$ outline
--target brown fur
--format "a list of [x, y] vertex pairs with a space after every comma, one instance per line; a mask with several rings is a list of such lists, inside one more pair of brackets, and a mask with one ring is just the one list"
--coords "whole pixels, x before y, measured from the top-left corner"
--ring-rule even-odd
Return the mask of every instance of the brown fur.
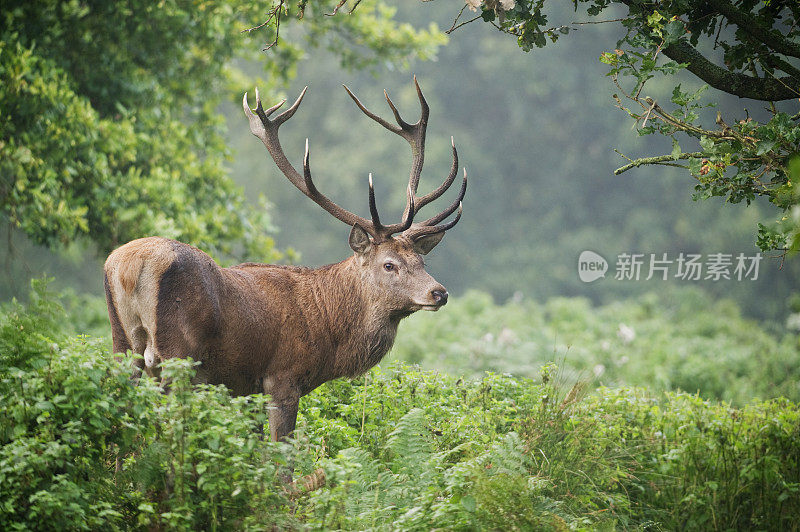
[[[223, 269], [199, 249], [171, 240], [153, 237], [130, 242], [113, 252], [106, 261], [107, 295], [115, 353], [129, 348], [144, 355], [145, 370], [155, 376], [157, 364], [165, 359], [190, 356], [200, 362], [196, 381], [228, 386], [235, 395], [264, 392], [270, 394], [275, 408], [269, 417], [273, 440], [282, 438], [294, 429], [299, 398], [330, 379], [360, 375], [376, 364], [391, 349], [400, 319], [422, 308], [436, 310], [444, 303], [431, 294], [445, 289], [425, 272], [423, 262], [410, 240], [401, 236], [365, 248], [342, 262], [317, 269], [249, 263]], [[394, 271], [386, 271], [388, 261], [394, 265]]]
[[144, 259], [141, 253], [131, 253], [127, 261], [123, 259], [120, 260], [119, 277], [120, 283], [126, 294], [130, 295], [133, 291], [135, 287], [143, 265]]
[[169, 253], [159, 253], [160, 238], [143, 238], [131, 242], [115, 250], [108, 258], [106, 268], [111, 265], [115, 275], [126, 294], [130, 295], [135, 288], [142, 271], [145, 260], [148, 260], [157, 272], [161, 272], [169, 266], [172, 258]]

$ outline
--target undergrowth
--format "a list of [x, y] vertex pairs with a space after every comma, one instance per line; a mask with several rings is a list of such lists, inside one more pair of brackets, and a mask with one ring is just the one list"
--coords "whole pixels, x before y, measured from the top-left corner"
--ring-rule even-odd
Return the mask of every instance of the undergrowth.
[[[167, 396], [153, 380], [129, 381], [131, 357], [110, 357], [106, 340], [72, 336], [61, 324], [66, 318], [56, 299], [38, 283], [28, 306], [8, 305], [0, 316], [0, 519], [1, 529], [179, 529], [242, 530], [286, 529], [471, 530], [483, 529], [538, 530], [602, 529], [695, 530], [794, 530], [800, 513], [800, 408], [788, 400], [752, 401], [738, 408], [681, 392], [653, 393], [640, 388], [594, 389], [585, 382], [566, 385], [563, 370], [546, 364], [533, 379], [486, 373], [478, 378], [463, 379], [400, 364], [377, 368], [359, 379], [333, 381], [303, 399], [295, 440], [281, 445], [263, 440], [261, 426], [267, 418], [267, 397], [231, 398], [224, 387], [190, 385], [194, 362], [176, 359], [163, 368], [173, 384]], [[328, 480], [323, 488], [299, 496], [284, 489], [287, 466], [298, 476], [323, 467]]]

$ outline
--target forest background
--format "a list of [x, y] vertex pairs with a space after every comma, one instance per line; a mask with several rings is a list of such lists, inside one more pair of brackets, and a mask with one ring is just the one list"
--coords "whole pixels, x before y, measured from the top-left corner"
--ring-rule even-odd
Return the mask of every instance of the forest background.
[[[453, 23], [453, 6], [446, 2], [397, 5], [395, 19], [426, 30], [413, 40], [401, 33], [372, 36], [387, 41], [382, 49], [359, 33], [362, 44], [352, 47], [345, 30], [328, 20], [320, 28], [284, 23], [284, 40], [271, 50], [259, 53], [260, 45], [272, 38], [265, 28], [254, 34], [243, 58], [213, 68], [236, 71], [235, 87], [228, 80], [220, 106], [202, 111], [224, 118], [224, 123], [201, 123], [191, 134], [212, 136], [206, 129], [222, 128], [225, 136], [215, 140], [230, 150], [224, 169], [214, 168], [215, 176], [228, 173], [250, 203], [250, 211], [238, 216], [260, 215], [248, 223], [215, 220], [214, 238], [184, 230], [182, 222], [160, 220], [158, 194], [136, 198], [147, 206], [118, 214], [120, 218], [150, 217], [144, 233], [194, 237], [196, 242], [221, 246], [227, 231], [229, 248], [247, 224], [274, 239], [275, 247], [242, 247], [229, 259], [271, 261], [273, 249], [282, 251], [286, 260], [315, 267], [347, 257], [347, 228], [334, 223], [285, 181], [248, 129], [238, 99], [262, 79], [261, 92], [293, 98], [307, 84], [310, 92], [302, 110], [284, 130], [286, 151], [299, 160], [304, 138], [309, 137], [321, 188], [351, 210], [366, 210], [365, 175], [374, 173], [377, 193], [387, 213], [401, 211], [408, 154], [405, 145], [363, 118], [339, 85], [346, 82], [372, 109], [383, 110], [382, 91], [386, 88], [409, 117], [417, 111], [410, 73], [417, 74], [432, 109], [422, 187], [432, 187], [450, 168], [449, 140], [452, 134], [471, 178], [463, 221], [430, 259], [430, 272], [457, 295], [471, 289], [486, 292], [501, 303], [516, 295], [542, 301], [557, 296], [578, 296], [601, 304], [654, 291], [661, 293], [687, 287], [698, 288], [712, 300], [733, 300], [746, 316], [784, 328], [798, 292], [797, 262], [777, 252], [765, 253], [756, 280], [689, 280], [676, 278], [677, 266], [673, 261], [668, 281], [647, 278], [650, 255], [675, 261], [679, 254], [721, 254], [754, 256], [757, 251], [755, 234], [758, 223], [772, 225], [783, 214], [759, 197], [751, 205], [727, 203], [724, 197], [693, 201], [695, 181], [685, 170], [646, 165], [616, 176], [613, 171], [627, 162], [615, 150], [632, 157], [671, 152], [669, 138], [639, 135], [630, 118], [616, 107], [611, 95], [617, 91], [598, 58], [623, 36], [619, 24], [584, 25], [546, 48], [522, 53], [514, 39], [480, 22], [461, 27], [447, 37], [441, 32]], [[25, 296], [28, 278], [44, 273], [55, 276], [57, 286], [102, 295], [100, 266], [113, 239], [97, 236], [51, 251], [30, 244], [21, 231], [9, 228], [0, 293], [4, 299]], [[717, 104], [699, 113], [735, 116], [745, 112], [757, 117], [765, 104], [741, 99], [711, 89], [705, 103]], [[689, 93], [704, 84], [686, 71], [649, 80], [648, 93], [657, 99], [669, 99], [676, 81]], [[579, 280], [577, 260], [582, 250], [596, 251], [610, 263], [606, 277], [588, 284]], [[643, 270], [640, 280], [614, 280], [616, 258], [625, 254], [643, 254]], [[186, 203], [182, 217], [201, 202], [173, 193], [192, 186], [194, 176], [171, 176], [177, 183], [160, 190]], [[565, 21], [581, 17], [566, 5], [554, 8], [552, 20]], [[191, 93], [196, 100], [204, 100], [202, 87], [194, 86]], [[392, 39], [406, 39], [406, 46], [391, 50]], [[236, 195], [227, 183], [226, 194]]]

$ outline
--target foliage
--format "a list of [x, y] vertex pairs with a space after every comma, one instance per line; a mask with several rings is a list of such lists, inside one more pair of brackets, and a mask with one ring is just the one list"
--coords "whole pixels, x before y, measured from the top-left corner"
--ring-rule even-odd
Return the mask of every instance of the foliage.
[[348, 13], [355, 16], [335, 17], [343, 3], [338, 6], [326, 0], [302, 0], [294, 4], [284, 0], [270, 0], [271, 7], [265, 22], [247, 30], [264, 32], [273, 38], [263, 50], [282, 49], [285, 32], [280, 34], [280, 25], [295, 21], [303, 21], [307, 35], [309, 46], [318, 46], [323, 42], [326, 49], [340, 57], [342, 66], [349, 68], [370, 69], [382, 63], [396, 64], [403, 68], [408, 68], [411, 58], [434, 59], [438, 47], [446, 42], [446, 38], [432, 22], [427, 30], [417, 29], [410, 24], [398, 22], [394, 19], [397, 9], [378, 0], [359, 0], [357, 13], [351, 8]]
[[[8, 305], [0, 316], [0, 400], [6, 407], [0, 417], [0, 525], [4, 530], [25, 529], [306, 529], [467, 530], [500, 528], [545, 530], [639, 528], [702, 530], [791, 528], [800, 505], [800, 408], [787, 400], [753, 402], [739, 409], [675, 392], [652, 396], [639, 389], [601, 389], [588, 393], [584, 382], [566, 390], [563, 373], [553, 366], [543, 367], [536, 380], [489, 374], [479, 378], [462, 379], [400, 365], [374, 369], [361, 379], [333, 381], [303, 399], [295, 441], [283, 445], [264, 442], [257, 427], [266, 420], [265, 397], [231, 398], [224, 387], [191, 386], [192, 360], [172, 360], [161, 369], [171, 386], [167, 396], [152, 379], [130, 382], [131, 355], [117, 360], [95, 339], [67, 336], [59, 328], [66, 316], [43, 284], [36, 284], [29, 306]], [[280, 479], [284, 465], [294, 463], [296, 474], [308, 472], [316, 463], [324, 469], [328, 482], [322, 489], [290, 498]]]
[[[267, 260], [279, 257], [268, 234], [273, 230], [263, 199], [258, 206], [248, 202], [228, 177], [224, 165], [229, 153], [223, 141], [222, 122], [216, 108], [232, 91], [240, 97], [244, 79], [229, 63], [235, 57], [257, 57], [253, 40], [239, 33], [261, 15], [258, 2], [88, 2], [43, 0], [5, 3], [0, 21], [0, 207], [11, 223], [37, 242], [52, 245], [88, 235], [103, 251], [136, 237], [155, 234], [197, 244], [214, 253], [244, 255]], [[378, 7], [340, 23], [320, 17], [309, 22], [314, 45], [324, 45], [332, 39], [357, 38], [364, 48], [343, 55], [342, 61], [364, 65], [380, 61], [404, 61], [417, 53], [431, 55], [441, 38], [391, 23], [391, 12]], [[270, 82], [262, 82], [261, 90], [269, 94], [291, 77], [302, 52], [292, 42], [262, 64]]]
[[66, 337], [55, 322], [65, 317], [43, 284], [37, 283], [27, 310], [17, 305], [3, 312], [0, 333], [0, 401], [4, 406], [0, 421], [0, 484], [2, 488], [0, 522], [4, 530], [29, 528], [92, 529], [108, 525], [115, 529], [152, 527], [225, 529], [230, 527], [247, 528], [252, 522], [282, 526], [292, 518], [283, 510], [287, 501], [276, 479], [276, 467], [292, 455], [261, 439], [254, 428], [266, 419], [265, 399], [259, 396], [232, 399], [224, 388], [190, 388], [191, 360], [174, 360], [162, 370], [171, 380], [172, 393], [167, 395], [150, 379], [142, 379], [136, 387], [130, 380], [131, 357], [118, 361], [109, 355], [105, 343], [85, 337]]
[[[800, 197], [795, 192], [800, 175], [793, 160], [800, 145], [800, 116], [796, 105], [776, 106], [774, 102], [797, 100], [800, 95], [800, 70], [791, 63], [800, 56], [797, 2], [784, 0], [761, 3], [739, 0], [645, 2], [638, 0], [575, 0], [575, 10], [583, 6], [590, 17], [606, 16], [624, 27], [625, 33], [614, 50], [601, 53], [600, 60], [607, 65], [617, 90], [616, 104], [633, 118], [640, 135], [658, 133], [672, 140], [671, 154], [634, 159], [615, 173], [648, 164], [682, 166], [676, 161], [687, 160], [689, 173], [697, 180], [694, 198], [722, 197], [732, 203], [753, 201], [758, 195], [766, 197], [785, 214], [779, 227], [759, 226], [758, 244], [762, 250], [797, 251], [800, 247]], [[523, 51], [541, 48], [585, 24], [601, 23], [603, 19], [549, 26], [546, 0], [520, 0], [507, 2], [467, 1], [474, 11], [479, 6], [483, 20], [514, 36]], [[674, 110], [666, 110], [664, 102], [642, 94], [647, 82], [659, 74], [675, 80], [684, 68], [721, 92], [770, 103], [765, 114], [741, 109], [733, 120], [718, 112], [713, 126], [706, 125], [714, 118], [702, 109], [715, 105], [703, 103], [701, 97], [708, 85], [688, 90], [678, 83], [666, 98]], [[718, 55], [725, 67], [715, 64]], [[628, 14], [614, 19], [625, 9]]]
[[542, 305], [528, 299], [497, 305], [485, 294], [473, 292], [457, 299], [433, 320], [425, 316], [413, 316], [403, 323], [391, 357], [446, 371], [455, 368], [477, 377], [490, 370], [534, 378], [540, 366], [554, 360], [574, 379], [589, 377], [608, 385], [644, 386], [652, 390], [681, 390], [742, 405], [754, 397], [769, 398], [784, 396], [796, 401], [800, 400], [800, 342], [795, 334], [780, 335], [742, 317], [731, 301], [712, 302], [700, 291], [682, 290], [594, 307], [585, 299], [556, 298]]
[[[302, 502], [303, 520], [327, 528], [367, 528], [407, 530], [496, 528], [565, 530], [571, 528], [646, 528], [710, 530], [789, 527], [800, 502], [798, 438], [798, 406], [787, 401], [753, 402], [739, 409], [673, 391], [654, 397], [640, 389], [601, 389], [585, 396], [582, 383], [566, 392], [557, 369], [545, 366], [538, 382], [497, 375], [466, 381], [396, 365], [382, 371], [373, 369], [364, 380], [331, 383], [303, 400], [301, 426], [313, 442], [327, 437], [333, 430], [323, 419], [337, 419], [339, 432], [349, 432], [353, 439], [345, 449], [328, 448], [333, 458], [322, 461], [330, 484]], [[342, 412], [350, 408], [361, 411], [353, 417]]]
[[597, 421], [597, 433], [600, 438], [616, 438], [628, 442], [637, 442], [636, 457], [641, 468], [622, 482], [630, 495], [632, 513], [643, 512], [642, 517], [649, 517], [667, 530], [703, 530], [790, 529], [800, 498], [800, 486], [797, 476], [782, 466], [796, 467], [800, 456], [794, 442], [800, 433], [798, 406], [782, 399], [748, 404], [740, 409], [705, 401], [694, 395], [671, 393], [655, 399], [642, 390], [602, 390], [588, 399], [586, 406]]

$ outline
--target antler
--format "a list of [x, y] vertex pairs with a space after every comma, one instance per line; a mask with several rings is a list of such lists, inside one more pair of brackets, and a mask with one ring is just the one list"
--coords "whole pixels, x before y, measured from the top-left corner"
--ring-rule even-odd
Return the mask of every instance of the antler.
[[[292, 117], [298, 108], [306, 92], [306, 86], [297, 99], [288, 109], [271, 119], [271, 115], [282, 106], [285, 100], [265, 111], [262, 107], [259, 94], [256, 88], [256, 109], [249, 109], [246, 92], [243, 98], [243, 108], [249, 120], [251, 132], [261, 139], [278, 167], [294, 186], [336, 218], [350, 225], [359, 225], [371, 235], [376, 242], [385, 240], [395, 233], [402, 233], [413, 240], [424, 235], [442, 232], [451, 228], [459, 221], [462, 211], [461, 203], [466, 192], [467, 176], [465, 168], [462, 185], [456, 200], [442, 212], [420, 223], [413, 222], [415, 216], [422, 207], [442, 196], [454, 181], [458, 170], [458, 155], [451, 136], [453, 162], [449, 175], [439, 187], [424, 196], [417, 196], [417, 190], [424, 161], [424, 148], [429, 109], [415, 76], [414, 81], [421, 108], [421, 117], [414, 125], [404, 121], [385, 90], [384, 94], [398, 125], [392, 124], [368, 110], [345, 85], [345, 90], [364, 113], [390, 131], [399, 135], [410, 143], [412, 154], [412, 162], [407, 192], [407, 203], [400, 223], [385, 225], [381, 223], [376, 204], [371, 173], [369, 177], [369, 206], [372, 220], [367, 220], [344, 209], [319, 192], [313, 182], [310, 172], [308, 138], [306, 142], [302, 176], [287, 159], [280, 144], [278, 130], [281, 125]], [[458, 212], [454, 219], [444, 224], [437, 225], [451, 215], [457, 208]]]
[[[380, 239], [382, 235], [382, 227], [377, 216], [377, 210], [373, 209], [373, 220], [371, 221], [356, 215], [344, 209], [319, 192], [313, 182], [310, 170], [308, 138], [306, 140], [302, 176], [287, 159], [281, 146], [278, 135], [279, 127], [293, 116], [299, 107], [308, 87], [305, 87], [295, 102], [287, 109], [272, 119], [268, 118], [284, 104], [284, 100], [265, 111], [262, 106], [259, 94], [256, 87], [256, 108], [252, 111], [249, 106], [246, 92], [243, 98], [243, 105], [244, 111], [249, 120], [251, 132], [261, 140], [269, 152], [272, 158], [278, 167], [294, 186], [333, 216], [351, 226], [358, 224], [375, 238]], [[370, 191], [371, 207], [374, 203], [374, 193]]]
[[[401, 223], [382, 227], [385, 236], [400, 232], [413, 239], [424, 235], [445, 231], [453, 227], [459, 220], [462, 212], [461, 205], [466, 191], [467, 177], [465, 168], [461, 189], [457, 198], [450, 206], [440, 213], [420, 223], [413, 223], [413, 219], [422, 207], [442, 196], [454, 181], [458, 170], [458, 157], [452, 136], [451, 140], [453, 161], [449, 175], [439, 187], [424, 196], [416, 196], [424, 160], [424, 150], [427, 124], [430, 110], [415, 76], [414, 81], [421, 108], [420, 119], [414, 124], [410, 124], [403, 119], [386, 91], [384, 95], [397, 123], [394, 125], [367, 109], [346, 85], [344, 88], [362, 112], [388, 130], [400, 136], [410, 143], [412, 154], [412, 162], [407, 193], [407, 202]], [[437, 225], [457, 210], [458, 214], [455, 219], [445, 224]], [[370, 206], [374, 219], [377, 211], [374, 207], [374, 194], [370, 192]]]

